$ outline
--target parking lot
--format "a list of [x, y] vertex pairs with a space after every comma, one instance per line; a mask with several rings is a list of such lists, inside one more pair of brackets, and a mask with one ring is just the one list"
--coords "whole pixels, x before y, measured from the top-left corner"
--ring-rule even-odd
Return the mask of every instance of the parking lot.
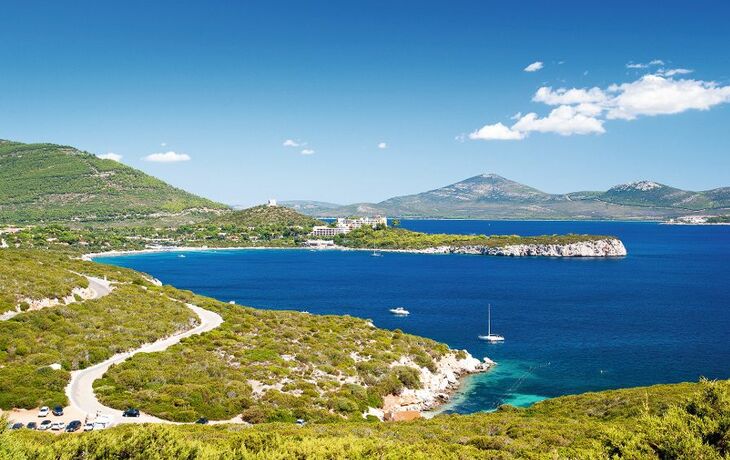
[[[11, 411], [5, 411], [1, 414], [6, 416], [10, 427], [18, 423], [22, 424], [24, 429], [31, 422], [35, 422], [37, 425], [36, 429], [46, 420], [52, 423], [62, 422], [64, 428], [55, 430], [49, 428], [42, 431], [57, 433], [61, 433], [66, 432], [65, 427], [74, 420], [80, 421], [81, 425], [77, 432], [83, 432], [85, 423], [92, 423], [96, 421], [105, 422], [104, 414], [88, 414], [82, 413], [70, 407], [63, 408], [63, 415], [58, 416], [52, 414], [51, 409], [45, 417], [39, 416], [39, 409], [34, 409], [30, 410], [18, 409]], [[94, 429], [102, 429], [101, 423], [97, 423]]]

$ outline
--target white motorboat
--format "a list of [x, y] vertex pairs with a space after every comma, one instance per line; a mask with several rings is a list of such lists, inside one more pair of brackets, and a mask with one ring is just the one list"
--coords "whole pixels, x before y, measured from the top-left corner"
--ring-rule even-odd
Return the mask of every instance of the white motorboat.
[[393, 314], [399, 316], [406, 316], [410, 314], [410, 312], [402, 307], [396, 307], [398, 308], [393, 308], [388, 310]]

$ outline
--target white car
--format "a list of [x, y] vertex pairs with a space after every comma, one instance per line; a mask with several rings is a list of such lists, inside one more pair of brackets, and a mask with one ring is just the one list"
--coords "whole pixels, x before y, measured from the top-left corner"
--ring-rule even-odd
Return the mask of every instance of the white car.
[[51, 426], [51, 430], [56, 431], [61, 431], [65, 429], [66, 425], [66, 423], [62, 421], [58, 421], [60, 422], [54, 422]]
[[111, 424], [111, 418], [109, 415], [103, 414], [98, 416], [97, 416], [95, 420], [94, 419], [93, 428], [94, 430], [98, 430], [103, 429], [107, 427]]
[[89, 422], [85, 424], [83, 428], [83, 431], [92, 431], [94, 428], [94, 423]]
[[54, 423], [49, 420], [45, 420], [41, 422], [38, 427], [38, 430], [46, 430], [50, 428], [52, 425]]
[[49, 415], [50, 410], [48, 406], [44, 406], [40, 408], [37, 416], [40, 417], [47, 417], [48, 413]]

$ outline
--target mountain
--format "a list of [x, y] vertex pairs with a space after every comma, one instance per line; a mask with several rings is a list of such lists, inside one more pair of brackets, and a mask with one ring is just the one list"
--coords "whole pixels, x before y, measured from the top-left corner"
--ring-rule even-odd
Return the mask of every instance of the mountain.
[[[443, 187], [418, 194], [396, 197], [377, 203], [360, 203], [344, 206], [317, 206], [315, 202], [307, 202], [310, 206], [300, 206], [299, 211], [321, 217], [333, 217], [362, 214], [381, 214], [400, 217], [425, 218], [521, 219], [586, 219], [609, 220], [613, 219], [658, 220], [695, 213], [721, 214], [730, 211], [730, 188], [726, 187], [702, 192], [687, 191], [650, 181], [640, 181], [616, 186], [606, 191], [584, 191], [565, 194], [550, 194], [494, 174], [483, 174]], [[297, 202], [283, 202], [284, 206]]]
[[176, 188], [158, 179], [118, 162], [99, 158], [94, 155], [71, 147], [51, 144], [27, 144], [0, 140], [0, 223], [15, 224], [78, 221], [83, 222], [109, 222], [138, 219], [199, 220], [228, 208], [223, 205]]

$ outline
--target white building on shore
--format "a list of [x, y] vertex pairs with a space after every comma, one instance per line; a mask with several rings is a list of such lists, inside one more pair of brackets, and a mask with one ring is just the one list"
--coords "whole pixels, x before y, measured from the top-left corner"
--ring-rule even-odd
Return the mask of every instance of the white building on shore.
[[310, 235], [321, 237], [333, 237], [340, 234], [346, 234], [353, 230], [358, 229], [364, 226], [369, 226], [374, 228], [380, 225], [387, 227], [387, 217], [383, 216], [376, 216], [374, 217], [348, 218], [337, 218], [334, 226], [314, 226]]
[[336, 225], [338, 227], [345, 227], [351, 230], [357, 229], [363, 226], [369, 225], [374, 228], [379, 225], [386, 226], [387, 228], [387, 217], [383, 216], [377, 216], [373, 217], [345, 218], [337, 218]]
[[339, 234], [343, 234], [348, 232], [347, 228], [324, 226], [314, 226], [310, 235], [314, 236], [325, 237], [333, 237]]

